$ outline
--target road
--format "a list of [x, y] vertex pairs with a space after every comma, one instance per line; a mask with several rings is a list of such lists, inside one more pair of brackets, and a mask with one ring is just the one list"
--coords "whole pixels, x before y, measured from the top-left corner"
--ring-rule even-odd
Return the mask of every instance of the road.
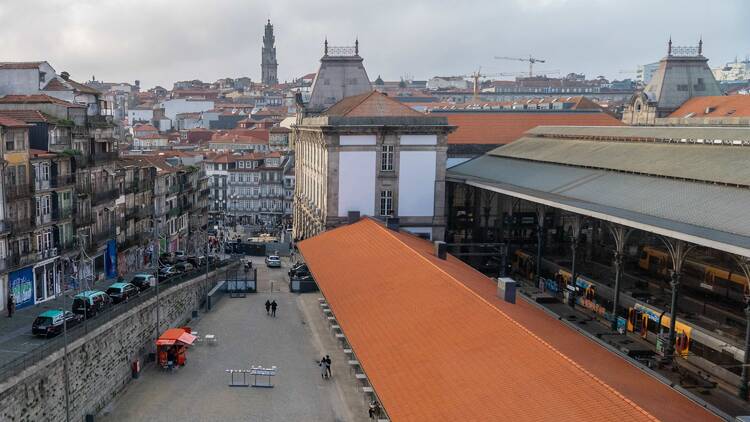
[[[34, 320], [40, 313], [52, 309], [61, 309], [70, 310], [72, 306], [72, 297], [79, 292], [71, 291], [38, 305], [18, 310], [11, 319], [4, 315], [0, 319], [0, 377], [6, 377], [21, 366], [16, 365], [20, 359], [29, 359], [31, 364], [33, 359], [47, 355], [54, 349], [62, 348], [62, 335], [51, 339], [33, 336], [31, 332], [31, 327]], [[104, 322], [108, 319], [108, 313], [106, 312], [72, 329], [70, 334], [80, 334], [84, 331]], [[108, 286], [116, 281], [115, 279], [104, 279], [93, 284], [92, 288], [104, 291]], [[131, 301], [131, 303], [114, 305], [110, 310], [114, 311], [126, 306], [132, 306], [137, 301]], [[141, 294], [143, 300], [155, 294], [155, 289], [151, 289]], [[131, 278], [134, 273], [125, 276], [126, 281]], [[196, 271], [194, 276], [199, 276], [202, 272]], [[168, 282], [165, 286], [175, 283]]]

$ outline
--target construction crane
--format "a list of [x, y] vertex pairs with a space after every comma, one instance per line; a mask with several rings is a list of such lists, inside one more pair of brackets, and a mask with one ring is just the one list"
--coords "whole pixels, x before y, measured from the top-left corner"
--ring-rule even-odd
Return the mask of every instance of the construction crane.
[[494, 58], [500, 60], [508, 60], [528, 62], [529, 64], [529, 77], [533, 77], [533, 67], [534, 63], [544, 63], [547, 61], [544, 59], [534, 58], [530, 54], [528, 58], [519, 58], [499, 56], [495, 56]]
[[478, 70], [469, 75], [461, 75], [458, 77], [467, 78], [471, 78], [473, 81], [473, 98], [475, 101], [478, 100], [479, 88], [479, 79], [484, 78], [492, 77], [507, 76], [501, 73], [495, 74], [481, 74], [481, 66]]

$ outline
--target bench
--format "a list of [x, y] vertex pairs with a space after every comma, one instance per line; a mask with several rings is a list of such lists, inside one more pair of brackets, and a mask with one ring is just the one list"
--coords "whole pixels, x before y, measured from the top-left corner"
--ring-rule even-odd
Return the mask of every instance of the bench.
[[331, 314], [331, 310], [328, 308], [324, 308], [323, 311], [326, 314]]
[[322, 302], [318, 305], [322, 308], [327, 308], [329, 307], [327, 303], [323, 302]]
[[331, 330], [336, 331], [341, 331], [341, 327], [338, 325], [334, 325], [336, 324], [330, 326]]
[[318, 300], [320, 302], [325, 302], [325, 298], [323, 297], [319, 297]]
[[334, 322], [335, 321], [335, 317], [333, 316], [327, 316], [327, 320], [330, 322]]
[[205, 342], [206, 342], [212, 345], [216, 345], [218, 340], [216, 336], [212, 334], [208, 334], [204, 336]]

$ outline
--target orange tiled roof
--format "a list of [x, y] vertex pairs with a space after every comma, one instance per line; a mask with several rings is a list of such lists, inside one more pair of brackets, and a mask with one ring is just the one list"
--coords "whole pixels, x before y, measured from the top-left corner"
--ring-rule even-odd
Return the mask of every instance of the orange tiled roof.
[[448, 144], [507, 144], [519, 139], [525, 132], [537, 126], [546, 125], [602, 126], [614, 126], [623, 125], [622, 122], [608, 114], [601, 112], [549, 112], [532, 111], [528, 112], [481, 112], [473, 113], [469, 112], [443, 113], [435, 114], [447, 117], [449, 124], [458, 128], [448, 135]]
[[48, 122], [54, 122], [55, 120], [45, 115], [41, 112], [37, 110], [0, 110], [0, 115], [22, 121], [27, 123]]
[[344, 98], [327, 109], [324, 114], [330, 116], [365, 117], [417, 116], [424, 116], [424, 114], [413, 109], [377, 91], [370, 92]]
[[363, 219], [357, 223], [329, 231], [300, 243], [300, 249], [375, 390], [392, 420], [403, 421], [523, 421], [554, 420], [617, 421], [656, 420], [650, 414], [593, 375], [515, 320], [466, 287], [437, 264], [425, 258], [390, 231], [371, 219]]
[[733, 95], [729, 96], [709, 96], [693, 97], [687, 101], [669, 116], [673, 118], [699, 117], [750, 117], [750, 96], [742, 95]]
[[84, 108], [86, 106], [83, 105], [71, 103], [60, 99], [43, 94], [34, 94], [32, 95], [7, 95], [0, 98], [0, 103], [25, 104], [31, 104], [46, 103], [62, 105], [68, 107]]
[[15, 128], [19, 128], [31, 126], [22, 121], [12, 117], [0, 115], [0, 126]]

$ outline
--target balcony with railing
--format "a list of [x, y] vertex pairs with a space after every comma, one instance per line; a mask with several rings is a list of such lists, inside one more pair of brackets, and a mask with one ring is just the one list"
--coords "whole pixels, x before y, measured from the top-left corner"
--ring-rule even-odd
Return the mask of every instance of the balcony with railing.
[[118, 243], [118, 248], [123, 249], [127, 249], [131, 247], [145, 244], [149, 237], [144, 233], [136, 233], [125, 236], [123, 241]]
[[37, 262], [37, 256], [36, 252], [30, 251], [23, 252], [14, 252], [10, 253], [6, 259], [8, 269], [23, 267]]
[[5, 223], [9, 225], [11, 234], [16, 235], [27, 233], [32, 230], [34, 226], [34, 222], [32, 217], [27, 217], [23, 218], [18, 218], [8, 219]]
[[6, 193], [6, 197], [9, 201], [27, 197], [31, 196], [34, 190], [32, 185], [28, 184], [6, 184], [5, 187]]
[[72, 251], [77, 248], [76, 247], [76, 243], [74, 238], [70, 238], [66, 239], [62, 239], [59, 243], [58, 246], [58, 249], [60, 253], [64, 253]]
[[49, 213], [43, 214], [39, 214], [35, 216], [35, 222], [36, 226], [40, 226], [44, 225], [49, 224], [52, 222], [53, 218], [53, 213]]
[[90, 193], [92, 204], [92, 206], [98, 205], [108, 201], [111, 201], [115, 199], [119, 196], [119, 191], [115, 188], [111, 188], [95, 187], [91, 190], [94, 191]]
[[50, 184], [52, 188], [60, 188], [67, 187], [75, 183], [75, 175], [71, 174], [66, 174], [62, 175], [56, 175], [50, 179]]
[[97, 246], [104, 242], [115, 238], [116, 235], [114, 229], [103, 229], [105, 230], [97, 231], [93, 232], [91, 237], [92, 243]]
[[36, 253], [38, 262], [39, 261], [52, 258], [58, 256], [58, 252], [59, 252], [57, 247], [53, 247], [44, 250], [38, 251]]
[[167, 214], [168, 216], [168, 218], [173, 218], [179, 216], [182, 212], [182, 208], [178, 206], [179, 207], [174, 207], [169, 210]]
[[68, 218], [71, 217], [72, 213], [72, 207], [68, 206], [67, 207], [63, 207], [54, 209], [52, 214], [52, 218], [55, 220], [63, 220]]

